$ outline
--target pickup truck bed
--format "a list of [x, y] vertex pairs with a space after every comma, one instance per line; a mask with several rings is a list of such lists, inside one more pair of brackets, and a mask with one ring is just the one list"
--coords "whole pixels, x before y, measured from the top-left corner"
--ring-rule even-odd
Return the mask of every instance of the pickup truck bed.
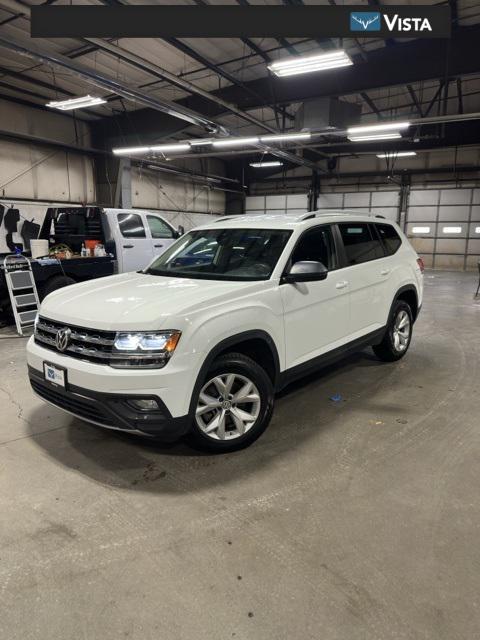
[[[64, 278], [78, 282], [114, 274], [114, 257], [106, 257], [92, 257], [74, 258], [62, 260], [52, 259], [40, 259], [31, 261], [32, 268], [40, 300], [49, 292], [49, 287], [55, 282], [60, 284], [60, 279], [66, 284], [72, 284]], [[2, 319], [5, 324], [10, 314], [10, 304], [3, 266], [3, 261], [6, 254], [0, 254], [0, 307]]]

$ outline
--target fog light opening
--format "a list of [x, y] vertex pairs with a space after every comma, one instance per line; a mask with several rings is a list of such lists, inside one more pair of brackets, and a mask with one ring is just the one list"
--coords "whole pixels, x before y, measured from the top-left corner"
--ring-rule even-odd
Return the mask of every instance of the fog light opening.
[[155, 411], [159, 409], [159, 405], [156, 399], [132, 399], [127, 402], [137, 410], [146, 411]]

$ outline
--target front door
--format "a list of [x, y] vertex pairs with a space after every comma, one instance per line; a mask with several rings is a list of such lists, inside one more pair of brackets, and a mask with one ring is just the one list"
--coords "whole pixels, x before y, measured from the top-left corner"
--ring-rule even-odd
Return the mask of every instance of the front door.
[[117, 213], [117, 221], [118, 225], [117, 230], [116, 244], [117, 248], [117, 256], [120, 272], [136, 271], [145, 268], [151, 261], [153, 256], [152, 249], [152, 242], [150, 236], [146, 230], [146, 221], [143, 214], [136, 212], [126, 212]]
[[147, 214], [147, 222], [151, 238], [152, 254], [154, 258], [163, 253], [175, 240], [175, 231], [162, 217], [152, 213], [153, 214]]
[[321, 281], [291, 284], [285, 283], [280, 286], [284, 309], [286, 353], [286, 367], [290, 368], [304, 363], [343, 344], [347, 336], [349, 324], [349, 306], [348, 289], [342, 274], [343, 270], [338, 270], [338, 260], [331, 227], [327, 224], [305, 231], [292, 253], [290, 264], [302, 261], [321, 261], [329, 271], [326, 279]]

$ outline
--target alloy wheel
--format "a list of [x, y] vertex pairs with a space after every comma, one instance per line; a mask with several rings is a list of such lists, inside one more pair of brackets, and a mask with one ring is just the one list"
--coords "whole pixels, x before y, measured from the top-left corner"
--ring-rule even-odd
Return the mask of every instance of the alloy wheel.
[[252, 380], [243, 375], [232, 373], [226, 373], [211, 378], [202, 388], [200, 392], [195, 415], [196, 422], [201, 431], [210, 438], [217, 440], [228, 440], [239, 438], [252, 428], [260, 414], [261, 402], [259, 390]]
[[400, 310], [395, 319], [392, 333], [394, 349], [395, 348], [397, 352], [402, 352], [407, 349], [409, 342], [411, 330], [411, 322], [408, 313], [404, 310]]

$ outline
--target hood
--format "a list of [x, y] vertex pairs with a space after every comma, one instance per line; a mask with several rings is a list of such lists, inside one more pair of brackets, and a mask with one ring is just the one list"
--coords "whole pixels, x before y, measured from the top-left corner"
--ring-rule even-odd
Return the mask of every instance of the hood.
[[267, 281], [253, 282], [238, 282], [166, 277], [134, 273], [128, 273], [89, 281], [69, 286], [54, 292], [47, 296], [41, 305], [40, 314], [47, 318], [68, 324], [107, 330], [152, 330], [164, 328], [169, 329], [182, 328], [176, 324], [178, 317], [206, 307], [221, 303], [239, 295], [265, 288]]

